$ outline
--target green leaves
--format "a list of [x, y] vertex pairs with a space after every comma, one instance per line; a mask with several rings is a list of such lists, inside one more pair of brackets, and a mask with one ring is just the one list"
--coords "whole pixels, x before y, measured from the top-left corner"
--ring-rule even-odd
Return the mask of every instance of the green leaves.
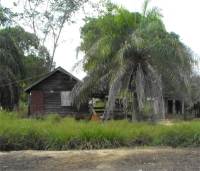
[[[49, 65], [48, 67], [48, 71], [51, 71], [53, 68], [55, 52], [59, 44], [65, 40], [65, 38], [63, 39], [61, 35], [64, 30], [65, 30], [66, 26], [75, 23], [74, 18], [74, 14], [79, 11], [88, 0], [59, 0], [55, 1], [49, 0], [43, 1], [45, 0], [39, 1], [25, 0], [23, 1], [19, 1], [19, 6], [20, 4], [23, 8], [23, 12], [19, 15], [22, 17], [18, 17], [18, 23], [19, 23], [27, 28], [29, 28], [38, 38], [37, 46], [42, 48], [47, 44], [51, 44], [49, 46], [50, 51], [49, 52], [49, 63], [45, 63], [45, 65]], [[44, 63], [46, 58], [45, 53], [41, 53], [41, 54], [44, 59]]]
[[[157, 121], [164, 118], [164, 103], [163, 98], [168, 89], [173, 89], [179, 96], [182, 99], [188, 98], [187, 92], [193, 71], [192, 66], [196, 60], [194, 60], [191, 51], [179, 40], [179, 36], [174, 33], [168, 33], [165, 28], [162, 18], [161, 10], [159, 8], [155, 7], [149, 10], [148, 5], [149, 1], [145, 0], [142, 13], [132, 13], [125, 9], [117, 6], [112, 12], [109, 11], [102, 14], [97, 18], [87, 18], [87, 23], [81, 29], [81, 34], [82, 42], [79, 49], [86, 53], [85, 54], [83, 62], [84, 69], [88, 72], [88, 76], [84, 80], [84, 84], [77, 86], [75, 90], [80, 90], [76, 95], [80, 98], [81, 90], [85, 91], [83, 96], [87, 96], [87, 89], [82, 89], [88, 85], [94, 91], [101, 87], [100, 80], [106, 77], [105, 85], [109, 86], [109, 97], [105, 112], [106, 119], [108, 119], [113, 107], [113, 101], [122, 91], [127, 90], [127, 86], [130, 93], [135, 93], [134, 97], [138, 97], [138, 111], [142, 112], [143, 104], [148, 98], [153, 99], [152, 102], [154, 106], [154, 119]], [[131, 102], [135, 103], [133, 98]], [[162, 92], [164, 88], [166, 92]]]

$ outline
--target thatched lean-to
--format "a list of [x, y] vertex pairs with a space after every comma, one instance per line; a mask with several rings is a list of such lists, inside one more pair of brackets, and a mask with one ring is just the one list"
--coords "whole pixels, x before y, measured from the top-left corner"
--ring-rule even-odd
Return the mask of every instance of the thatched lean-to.
[[80, 80], [62, 68], [60, 67], [59, 67], [54, 70], [42, 78], [26, 88], [24, 91], [30, 95], [29, 102], [29, 114], [32, 116], [36, 116], [52, 114], [58, 114], [63, 117], [68, 116], [72, 116], [78, 118], [85, 118], [88, 113], [88, 107], [86, 103], [86, 105], [82, 105], [78, 110], [75, 103], [72, 107], [70, 93], [73, 88]]

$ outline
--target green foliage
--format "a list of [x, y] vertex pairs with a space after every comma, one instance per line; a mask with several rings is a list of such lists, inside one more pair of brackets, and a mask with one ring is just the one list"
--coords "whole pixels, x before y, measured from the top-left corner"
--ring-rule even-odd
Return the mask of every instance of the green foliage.
[[200, 94], [199, 89], [200, 83], [200, 79], [199, 75], [194, 76], [192, 77], [193, 81], [190, 85], [190, 89], [189, 89], [192, 100], [195, 101], [199, 100]]
[[93, 107], [105, 107], [105, 103], [101, 101], [99, 102], [98, 102], [94, 104], [93, 103]]
[[82, 41], [78, 49], [86, 54], [83, 60], [83, 67], [88, 74], [84, 79], [84, 83], [77, 84], [72, 92], [74, 101], [78, 102], [87, 101], [90, 96], [94, 93], [102, 90], [104, 91], [109, 89], [109, 97], [104, 114], [104, 120], [108, 119], [113, 110], [115, 98], [124, 92], [124, 97], [127, 98], [128, 94], [132, 94], [131, 105], [131, 110], [133, 120], [141, 120], [141, 114], [145, 103], [148, 97], [154, 99], [154, 117], [151, 117], [155, 122], [164, 118], [164, 108], [163, 94], [170, 91], [174, 92], [182, 99], [189, 101], [190, 99], [189, 93], [190, 85], [193, 81], [191, 75], [195, 75], [194, 66], [196, 61], [190, 49], [181, 42], [179, 36], [172, 32], [170, 33], [166, 31], [162, 18], [161, 10], [155, 7], [150, 10], [147, 8], [150, 1], [146, 0], [143, 5], [143, 11], [140, 13], [133, 13], [127, 10], [122, 7], [118, 7], [109, 3], [105, 5], [106, 11], [100, 12], [98, 17], [86, 17], [85, 24], [81, 29], [81, 35]]
[[144, 103], [142, 110], [142, 114], [143, 120], [148, 120], [148, 119], [150, 116], [151, 113], [153, 116], [154, 111], [153, 110], [153, 104], [149, 103]]
[[125, 147], [148, 146], [158, 146], [185, 147], [198, 147], [200, 144], [200, 127], [199, 122], [195, 121], [187, 122], [179, 122], [169, 126], [160, 124], [154, 125], [141, 122], [136, 122], [132, 123], [127, 120], [115, 121], [108, 121], [103, 123], [95, 121], [85, 122], [87, 121], [76, 121], [72, 118], [61, 118], [57, 115], [52, 115], [39, 119], [24, 118], [14, 112], [10, 113], [4, 111], [0, 111], [0, 151], [13, 150], [25, 150], [29, 149], [36, 150], [58, 150], [81, 149], [93, 149], [112, 148]]
[[[23, 60], [26, 73], [26, 79], [22, 82], [20, 84], [22, 90], [26, 88], [29, 84], [30, 85], [36, 81], [41, 78], [46, 74], [48, 73], [47, 70], [47, 66], [44, 65], [44, 60], [44, 59], [38, 56], [33, 55], [29, 55], [25, 57], [24, 60]], [[21, 93], [20, 99], [25, 102], [27, 102], [27, 93], [23, 93], [22, 95]], [[45, 63], [48, 63], [47, 60]], [[54, 65], [53, 68], [55, 67]]]
[[[62, 35], [67, 25], [75, 23], [73, 15], [83, 7], [83, 5], [89, 0], [83, 0], [79, 1], [73, 0], [68, 1], [64, 0], [54, 1], [56, 0], [50, 1], [33, 1], [27, 0], [25, 1], [18, 1], [13, 8], [15, 10], [20, 7], [21, 11], [17, 13], [15, 19], [21, 26], [25, 26], [33, 33], [37, 36], [39, 41], [37, 43], [38, 48], [40, 55], [44, 60], [44, 65], [46, 65], [49, 72], [53, 69], [54, 63], [54, 59], [55, 53], [57, 48], [60, 43], [66, 40]], [[50, 49], [48, 62], [46, 62], [46, 49], [44, 48], [46, 44], [49, 44], [49, 49]]]
[[3, 7], [0, 3], [0, 28], [3, 27], [8, 27], [12, 25], [13, 23], [12, 18], [14, 15], [14, 14], [9, 8]]
[[155, 144], [166, 145], [173, 147], [197, 147], [200, 145], [199, 136], [199, 129], [200, 127], [198, 122], [181, 122], [179, 123], [175, 123], [174, 125], [166, 127], [162, 126], [164, 127], [158, 131], [155, 132], [156, 138], [154, 141]]
[[24, 72], [23, 59], [22, 61], [23, 54], [19, 51], [18, 47], [15, 42], [9, 35], [5, 35], [0, 32], [0, 76], [1, 74], [0, 81], [0, 103], [3, 108], [8, 110], [12, 110], [14, 107], [14, 105], [17, 105], [19, 100], [19, 87], [17, 83], [16, 84], [16, 80], [23, 79], [25, 76]]
[[[0, 30], [0, 76], [1, 74], [0, 81], [0, 103], [3, 108], [12, 111], [15, 105], [18, 105], [20, 94], [27, 85], [40, 78], [42, 74], [46, 73], [46, 69], [44, 65], [43, 66], [44, 61], [43, 59], [34, 55], [37, 50], [37, 39], [34, 35], [23, 30], [23, 28], [17, 27], [11, 28], [5, 28]], [[20, 100], [27, 101], [25, 94]], [[27, 57], [24, 55], [28, 55]]]
[[30, 51], [35, 51], [33, 50], [39, 48], [37, 47], [38, 37], [37, 37], [33, 34], [25, 31], [24, 28], [17, 26], [13, 27], [11, 27], [5, 28], [0, 30], [0, 34], [5, 36], [8, 35], [11, 37], [18, 46], [18, 50], [22, 51], [22, 53], [27, 52], [25, 53], [31, 54], [32, 52]]
[[0, 81], [0, 103], [3, 108], [12, 111], [15, 105], [18, 105], [19, 97], [22, 101], [27, 101], [27, 95], [23, 95], [20, 97], [20, 95], [23, 89], [47, 73], [47, 66], [44, 65], [44, 63], [49, 63], [49, 54], [46, 48], [43, 47], [46, 59], [42, 58], [40, 53], [38, 53], [38, 48], [37, 43], [39, 40], [34, 34], [27, 32], [21, 27], [17, 26], [17, 27], [7, 27], [0, 30], [0, 76], [1, 74]]
[[148, 103], [145, 103], [143, 107], [142, 112], [143, 114], [147, 114], [153, 107], [152, 104]]

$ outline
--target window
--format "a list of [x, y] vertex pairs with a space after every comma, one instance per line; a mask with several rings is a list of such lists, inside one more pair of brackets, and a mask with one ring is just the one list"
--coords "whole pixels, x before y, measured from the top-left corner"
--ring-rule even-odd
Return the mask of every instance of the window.
[[61, 106], [71, 106], [71, 100], [70, 95], [70, 91], [61, 91]]

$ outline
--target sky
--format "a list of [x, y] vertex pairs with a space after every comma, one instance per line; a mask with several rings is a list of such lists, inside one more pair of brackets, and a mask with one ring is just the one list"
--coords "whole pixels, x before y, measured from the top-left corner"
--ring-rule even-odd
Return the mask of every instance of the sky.
[[[200, 55], [200, 25], [199, 21], [200, 11], [199, 9], [200, 5], [200, 0], [150, 0], [149, 8], [155, 7], [153, 6], [159, 7], [162, 11], [163, 17], [163, 21], [168, 32], [174, 32], [180, 36], [180, 40], [186, 45], [192, 49], [196, 54]], [[83, 54], [79, 54], [78, 58], [76, 58], [76, 48], [80, 43], [80, 35], [79, 31], [81, 26], [84, 24], [80, 15], [77, 14], [76, 17], [77, 20], [75, 24], [68, 27], [66, 32], [62, 34], [63, 38], [67, 41], [64, 43], [59, 45], [56, 51], [55, 57], [56, 67], [60, 66], [71, 73], [78, 78], [81, 79], [86, 75], [83, 71], [77, 70], [72, 71], [72, 67], [82, 58]], [[132, 12], [136, 11], [141, 12], [142, 3], [145, 1], [141, 0], [112, 0], [115, 4], [121, 5], [127, 9]], [[8, 0], [0, 0], [1, 4], [5, 6], [8, 2]], [[92, 0], [93, 2], [97, 2], [99, 0]]]

